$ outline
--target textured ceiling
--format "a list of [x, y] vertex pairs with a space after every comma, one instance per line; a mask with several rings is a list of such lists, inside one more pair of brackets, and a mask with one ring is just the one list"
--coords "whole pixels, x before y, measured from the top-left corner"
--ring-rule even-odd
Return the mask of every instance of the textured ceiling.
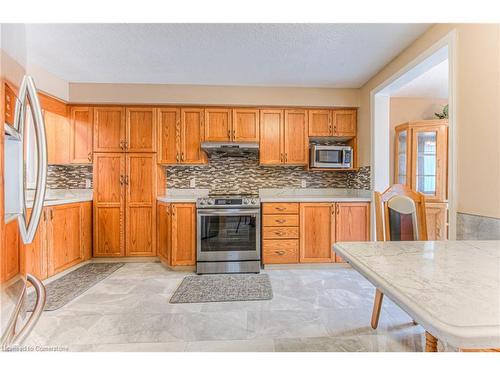
[[422, 74], [397, 90], [391, 94], [391, 96], [400, 97], [417, 97], [440, 98], [448, 98], [448, 60], [445, 60]]
[[27, 28], [28, 59], [30, 63], [38, 65], [64, 80], [72, 82], [185, 84], [329, 87], [357, 88], [362, 85], [427, 29], [429, 24], [42, 24], [29, 24]]

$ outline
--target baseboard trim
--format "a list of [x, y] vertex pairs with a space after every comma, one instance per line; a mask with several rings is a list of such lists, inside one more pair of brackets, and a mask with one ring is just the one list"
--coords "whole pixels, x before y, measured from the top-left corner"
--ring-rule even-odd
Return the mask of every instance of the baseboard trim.
[[304, 269], [325, 269], [348, 268], [353, 268], [347, 263], [299, 263], [295, 264], [271, 264], [263, 266], [264, 270], [283, 270]]

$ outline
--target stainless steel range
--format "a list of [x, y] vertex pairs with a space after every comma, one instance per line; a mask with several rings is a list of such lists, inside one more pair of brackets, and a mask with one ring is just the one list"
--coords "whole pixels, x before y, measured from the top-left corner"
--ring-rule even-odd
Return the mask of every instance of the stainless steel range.
[[207, 198], [198, 198], [197, 203], [197, 274], [216, 273], [260, 273], [260, 201], [258, 197], [250, 196], [211, 196]]

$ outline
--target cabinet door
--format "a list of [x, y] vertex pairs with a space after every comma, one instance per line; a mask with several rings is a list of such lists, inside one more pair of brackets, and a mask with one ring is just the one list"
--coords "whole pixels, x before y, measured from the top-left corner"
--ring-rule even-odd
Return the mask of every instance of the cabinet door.
[[180, 162], [180, 135], [181, 131], [180, 124], [180, 109], [176, 108], [159, 108], [157, 112], [158, 114], [158, 151], [158, 163], [163, 164], [174, 164]]
[[[42, 280], [46, 279], [48, 276], [47, 263], [46, 228], [47, 226], [48, 212], [51, 208], [44, 208], [36, 234], [32, 243], [30, 244], [21, 244], [22, 249], [20, 264], [23, 274], [29, 273]], [[31, 215], [31, 209], [28, 209], [26, 214]]]
[[93, 121], [93, 107], [70, 107], [70, 162], [77, 164], [92, 164]]
[[260, 121], [259, 116], [259, 109], [233, 109], [233, 140], [239, 142], [259, 142], [259, 125]]
[[308, 165], [308, 121], [307, 112], [304, 110], [285, 110], [284, 133], [283, 131], [284, 139], [284, 156], [285, 164], [294, 165]]
[[170, 204], [166, 203], [159, 202], [157, 206], [157, 253], [160, 259], [170, 265], [170, 251], [171, 235]]
[[15, 111], [15, 106], [17, 97], [13, 89], [6, 83], [4, 83], [5, 94], [4, 105], [5, 110], [4, 111], [5, 118], [5, 122], [12, 125], [14, 123]]
[[348, 110], [333, 110], [332, 113], [333, 135], [336, 136], [347, 136], [352, 137], [356, 136], [357, 126], [357, 109], [350, 109]]
[[204, 115], [204, 110], [200, 108], [183, 108], [181, 111], [181, 152], [180, 159], [182, 164], [202, 164], [208, 162], [205, 154], [201, 149], [201, 142], [203, 141]]
[[46, 133], [48, 160], [48, 164], [68, 164], [70, 161], [70, 125], [67, 117], [64, 115], [47, 111], [44, 111], [44, 118]]
[[412, 177], [411, 186], [413, 190], [423, 193], [429, 201], [442, 201], [446, 199], [447, 169], [447, 128], [443, 126], [438, 127], [434, 126], [419, 126], [412, 129]]
[[124, 256], [124, 217], [125, 187], [124, 183], [125, 173], [125, 155], [122, 153], [94, 153], [94, 208], [93, 212], [94, 220], [94, 232], [93, 245], [94, 256], [99, 257]]
[[171, 265], [175, 266], [186, 265], [195, 265], [196, 261], [196, 246], [195, 242], [196, 235], [195, 212], [195, 204], [171, 204], [171, 229], [172, 233], [171, 244]]
[[20, 271], [19, 257], [20, 243], [20, 239], [17, 220], [14, 220], [5, 225], [4, 240], [5, 241], [1, 249], [0, 278], [0, 282], [6, 281], [17, 275]]
[[282, 142], [283, 136], [284, 110], [260, 110], [260, 148], [259, 152], [260, 158], [260, 164], [265, 165], [271, 165], [282, 164], [284, 161], [284, 154]]
[[126, 108], [126, 150], [129, 152], [156, 152], [156, 110], [153, 108]]
[[81, 225], [80, 208], [80, 203], [49, 207], [48, 211], [50, 218], [48, 221], [47, 242], [48, 248], [48, 276], [51, 276], [68, 268], [82, 261], [83, 257], [81, 242], [81, 233], [80, 229]]
[[[336, 230], [335, 241], [339, 242], [344, 241], [369, 241], [370, 204], [365, 202], [351, 202], [347, 203], [336, 203]], [[337, 255], [335, 257], [336, 262], [343, 262], [343, 259]]]
[[231, 140], [233, 138], [232, 129], [232, 118], [230, 109], [216, 108], [206, 108], [205, 111], [205, 123], [204, 130], [205, 128], [204, 140], [209, 141], [222, 142]]
[[92, 258], [92, 202], [84, 202], [80, 204], [81, 212], [81, 243], [83, 256], [83, 260], [87, 260]]
[[428, 240], [432, 241], [439, 240], [447, 240], [447, 203], [426, 203], [426, 214], [427, 232]]
[[156, 163], [154, 154], [142, 153], [131, 153], [126, 155], [126, 216], [126, 256], [152, 256], [156, 255], [156, 230], [155, 226], [156, 220], [155, 198], [156, 186]]
[[409, 156], [410, 145], [409, 136], [410, 138], [408, 127], [402, 128], [396, 128], [395, 133], [394, 158], [394, 183], [399, 184], [411, 185], [411, 178], [409, 174], [411, 173], [411, 167], [410, 162], [411, 158]]
[[309, 129], [308, 133], [309, 137], [315, 137], [332, 136], [333, 131], [331, 115], [331, 110], [309, 110]]
[[120, 152], [124, 151], [126, 137], [125, 126], [125, 109], [122, 107], [96, 107], [94, 110], [94, 117], [93, 152]]
[[332, 245], [334, 241], [334, 234], [335, 222], [334, 209], [332, 203], [300, 203], [300, 263], [325, 262], [331, 262], [333, 259]]

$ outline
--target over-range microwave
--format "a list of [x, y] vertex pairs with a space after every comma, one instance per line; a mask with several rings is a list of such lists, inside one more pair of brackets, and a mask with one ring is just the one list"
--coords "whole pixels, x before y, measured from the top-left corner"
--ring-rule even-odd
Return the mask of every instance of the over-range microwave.
[[330, 145], [322, 145], [312, 144], [310, 147], [310, 167], [323, 168], [331, 168], [335, 169], [352, 168], [352, 147], [348, 146]]

